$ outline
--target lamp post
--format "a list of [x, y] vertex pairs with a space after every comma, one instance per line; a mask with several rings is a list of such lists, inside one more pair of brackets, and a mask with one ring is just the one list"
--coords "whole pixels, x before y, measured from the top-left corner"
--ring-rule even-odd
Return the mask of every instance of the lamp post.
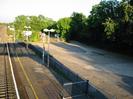
[[44, 42], [45, 44], [45, 39], [46, 35], [47, 34], [43, 33], [41, 35], [43, 43], [43, 56], [42, 54], [43, 64], [44, 62], [44, 55], [45, 46]]
[[50, 29], [44, 29], [44, 32], [48, 32], [48, 52], [47, 63], [47, 67], [49, 67], [49, 58], [50, 46], [50, 33], [56, 31], [53, 29], [48, 30]]

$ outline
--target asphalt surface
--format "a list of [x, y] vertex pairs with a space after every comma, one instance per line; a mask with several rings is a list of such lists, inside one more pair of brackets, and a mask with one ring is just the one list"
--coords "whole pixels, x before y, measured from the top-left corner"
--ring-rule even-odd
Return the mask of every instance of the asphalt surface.
[[[133, 58], [129, 57], [114, 53], [109, 52], [99, 49], [91, 47], [89, 47], [78, 42], [73, 41], [73, 42], [70, 43], [56, 42], [50, 44], [50, 48], [49, 50], [52, 56], [53, 56], [67, 67], [71, 69], [73, 71], [77, 73], [81, 76], [87, 79], [95, 86], [100, 90], [102, 91], [111, 98], [124, 99], [133, 99]], [[42, 47], [42, 43], [41, 42], [39, 43], [33, 43], [34, 45]], [[45, 45], [45, 49], [48, 50], [48, 47], [46, 43]]]

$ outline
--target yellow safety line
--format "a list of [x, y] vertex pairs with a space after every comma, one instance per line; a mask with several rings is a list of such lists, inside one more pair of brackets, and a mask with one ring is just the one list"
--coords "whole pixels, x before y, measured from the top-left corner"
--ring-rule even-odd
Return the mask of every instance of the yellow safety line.
[[[25, 70], [23, 65], [22, 64], [19, 58], [18, 55], [17, 55], [17, 58], [20, 64], [21, 68], [33, 92], [36, 99], [39, 99], [36, 92], [35, 91], [34, 87], [33, 86]], [[17, 54], [17, 53], [16, 53]]]

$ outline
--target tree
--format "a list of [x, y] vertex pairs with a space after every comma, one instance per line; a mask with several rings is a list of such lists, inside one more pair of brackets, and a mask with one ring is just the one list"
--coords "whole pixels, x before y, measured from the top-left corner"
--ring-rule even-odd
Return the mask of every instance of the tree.
[[106, 32], [104, 31], [104, 27], [103, 23], [105, 23], [109, 17], [114, 20], [118, 17], [117, 16], [116, 9], [119, 3], [119, 2], [115, 0], [115, 1], [113, 0], [111, 1], [103, 1], [98, 4], [94, 6], [93, 7], [91, 12], [89, 13], [91, 13], [89, 17], [88, 18], [88, 22], [87, 20], [88, 24], [88, 31], [89, 37], [88, 37], [90, 41], [95, 42], [99, 42], [97, 43], [101, 42], [103, 43], [107, 40], [105, 39], [109, 39], [106, 37], [108, 37]]
[[33, 33], [33, 34], [30, 39], [31, 41], [35, 41], [39, 40], [39, 33], [42, 29], [51, 27], [55, 22], [51, 19], [43, 16], [44, 15], [34, 16], [27, 16], [21, 15], [16, 17], [14, 22], [12, 23], [15, 27], [16, 31], [16, 35], [17, 39], [20, 39], [18, 40], [23, 39], [24, 39], [23, 34], [22, 34], [25, 29], [24, 27], [26, 26], [30, 26]]
[[107, 21], [104, 23], [103, 24], [105, 28], [104, 30], [106, 34], [107, 38], [108, 39], [112, 39], [113, 35], [113, 34], [115, 31], [117, 27], [117, 23], [115, 22], [113, 22], [115, 21], [110, 18], [109, 18], [105, 20]]
[[116, 42], [121, 42], [121, 44], [125, 44], [131, 46], [133, 45], [133, 29], [132, 31], [133, 25], [133, 5], [130, 4], [132, 4], [131, 1], [133, 0], [123, 0], [118, 7], [119, 9], [118, 8], [119, 21], [119, 25], [118, 36], [117, 34], [118, 41]]
[[69, 34], [70, 36], [69, 32], [70, 28], [71, 18], [67, 17], [65, 18], [63, 18], [59, 19], [59, 20], [56, 25], [57, 29], [57, 32], [60, 33], [61, 38], [63, 38], [65, 40], [69, 40]]
[[23, 31], [24, 29], [24, 27], [27, 23], [27, 17], [23, 15], [18, 16], [16, 17], [14, 22], [13, 23], [15, 27], [16, 30], [20, 30]]
[[71, 21], [70, 26], [71, 27], [70, 30], [70, 39], [72, 39], [76, 40], [80, 39], [80, 37], [82, 33], [83, 32], [86, 25], [86, 19], [85, 15], [81, 14], [83, 13], [78, 13], [74, 12], [71, 17]]

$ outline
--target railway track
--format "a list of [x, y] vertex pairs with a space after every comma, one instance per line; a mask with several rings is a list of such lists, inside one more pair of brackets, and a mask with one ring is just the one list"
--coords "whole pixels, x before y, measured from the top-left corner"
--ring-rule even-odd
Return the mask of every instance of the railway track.
[[12, 68], [12, 64], [10, 58], [8, 46], [6, 43], [2, 43], [4, 44], [1, 44], [0, 49], [0, 61], [1, 59], [0, 64], [0, 99], [19, 99], [19, 96], [17, 88], [16, 83], [14, 76], [13, 70]]
[[[41, 81], [43, 82], [41, 85], [43, 92], [40, 92], [45, 94], [47, 98], [40, 96], [38, 95], [40, 95], [38, 91], [39, 89], [34, 85], [36, 85], [38, 81], [33, 81], [32, 76], [28, 76], [33, 74], [34, 73], [29, 73], [27, 69], [27, 66], [32, 69], [27, 62], [27, 61], [32, 63], [31, 59], [35, 58], [36, 61], [42, 64], [44, 64], [36, 60], [39, 60], [39, 57], [35, 56], [37, 55], [29, 49], [28, 51], [22, 46], [18, 44], [13, 44], [0, 44], [0, 81], [0, 99], [37, 99], [61, 99], [61, 92], [63, 91], [63, 87], [52, 78], [51, 79], [51, 75], [49, 75], [47, 70], [46, 67], [45, 67], [41, 65], [42, 69], [44, 69], [44, 74], [41, 76], [45, 78], [45, 79]], [[25, 78], [21, 79], [21, 77], [22, 73], [24, 75], [23, 77]], [[13, 80], [16, 78], [17, 82], [17, 84], [16, 85], [16, 81]], [[38, 75], [39, 74], [34, 74], [34, 76]], [[23, 56], [28, 58], [22, 58]], [[32, 96], [32, 97], [29, 95], [30, 93]], [[20, 71], [21, 73], [21, 74], [19, 73]], [[18, 70], [19, 67], [19, 72]], [[14, 73], [13, 71], [14, 68]], [[11, 55], [11, 59], [10, 57]], [[27, 82], [27, 84], [25, 83]], [[18, 89], [17, 87], [18, 85]], [[28, 87], [28, 91], [27, 89]], [[19, 94], [18, 92], [19, 90]], [[20, 93], [20, 97], [19, 95]], [[15, 76], [14, 75], [15, 73]], [[26, 84], [26, 87], [25, 85]]]
[[[34, 59], [32, 58], [37, 58], [39, 61], [39, 57], [36, 56], [34, 52], [32, 52], [29, 48], [28, 52], [26, 48], [18, 44], [10, 44], [10, 50], [13, 55], [13, 56], [17, 57], [18, 64], [19, 62], [21, 66], [19, 66], [23, 72], [23, 74], [24, 74], [27, 81], [25, 82], [28, 82], [34, 98], [37, 99], [42, 99], [42, 98], [39, 98], [41, 96], [38, 96], [38, 92], [34, 85], [34, 83], [29, 75], [32, 75], [28, 72], [25, 66], [29, 64], [24, 63], [30, 59], [30, 58]], [[47, 71], [46, 73], [44, 73], [43, 77], [45, 78], [46, 82], [44, 80], [43, 83], [41, 86], [43, 86], [42, 88], [44, 93], [44, 95], [45, 93], [48, 98], [46, 98], [47, 99], [61, 99], [61, 98], [60, 94], [63, 89], [63, 87], [62, 87], [58, 84], [52, 79], [51, 78], [51, 77], [47, 75]], [[27, 60], [25, 58], [21, 58], [24, 56], [25, 57], [29, 57], [29, 59]], [[47, 68], [43, 67], [41, 68], [45, 69]], [[43, 98], [43, 99], [46, 99], [45, 98], [45, 97]], [[31, 99], [30, 96], [29, 99]], [[20, 59], [18, 58], [21, 57]]]

